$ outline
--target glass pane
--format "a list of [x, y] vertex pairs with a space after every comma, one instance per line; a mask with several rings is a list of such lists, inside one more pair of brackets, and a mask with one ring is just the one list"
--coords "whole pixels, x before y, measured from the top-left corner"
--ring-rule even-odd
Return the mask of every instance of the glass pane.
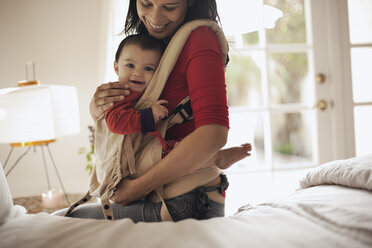
[[372, 74], [371, 70], [372, 58], [372, 48], [352, 48], [351, 51], [352, 78], [353, 84], [353, 97], [355, 102], [361, 102], [372, 101], [372, 84], [371, 80]]
[[260, 62], [259, 61], [264, 56], [261, 56], [257, 53], [253, 53], [250, 55], [230, 55], [230, 61], [226, 69], [227, 97], [229, 106], [253, 106], [262, 105], [261, 86], [261, 71], [259, 67]]
[[308, 59], [306, 53], [283, 53], [281, 54], [269, 54], [269, 63], [268, 68], [269, 70], [268, 77], [270, 88], [270, 103], [273, 104], [298, 103], [306, 103], [309, 96], [310, 84], [308, 77]]
[[241, 144], [248, 143], [252, 143], [252, 151], [251, 156], [242, 160], [238, 162], [233, 166], [228, 169], [228, 171], [232, 171], [244, 169], [253, 169], [264, 165], [264, 143], [263, 120], [262, 115], [258, 112], [248, 112], [234, 111], [234, 109], [230, 109], [229, 117], [230, 123], [230, 127], [227, 144], [226, 144], [225, 148], [236, 146], [240, 146]]
[[254, 31], [256, 32], [245, 33], [243, 34], [233, 35], [227, 36], [226, 39], [227, 39], [229, 44], [230, 50], [238, 50], [242, 48], [243, 46], [256, 45], [259, 43], [259, 36], [258, 31]]
[[372, 106], [358, 106], [354, 108], [354, 118], [355, 132], [356, 154], [358, 156], [364, 155], [372, 153], [371, 145], [372, 135], [372, 129], [371, 131], [372, 123]]
[[271, 116], [272, 143], [273, 147], [273, 162], [275, 168], [286, 168], [291, 166], [291, 164], [297, 166], [303, 163], [307, 165], [307, 162], [311, 162], [313, 157], [312, 150], [312, 136], [311, 134], [315, 116], [310, 110], [302, 113], [272, 113]]
[[283, 12], [283, 16], [277, 21], [275, 27], [271, 29], [267, 29], [266, 32], [267, 43], [306, 43], [306, 34], [305, 11], [304, 0], [265, 0], [264, 3], [268, 5], [279, 9]]
[[372, 42], [372, 0], [348, 0], [349, 21], [349, 25], [350, 39], [351, 43], [368, 43]]
[[243, 44], [246, 45], [253, 45], [258, 44], [259, 40], [259, 35], [258, 31], [254, 31], [256, 32], [247, 33], [242, 35]]
[[262, 3], [257, 0], [228, 0], [230, 1], [222, 0], [216, 0], [219, 15], [225, 35], [234, 35], [243, 34], [255, 31], [259, 29], [262, 24]]

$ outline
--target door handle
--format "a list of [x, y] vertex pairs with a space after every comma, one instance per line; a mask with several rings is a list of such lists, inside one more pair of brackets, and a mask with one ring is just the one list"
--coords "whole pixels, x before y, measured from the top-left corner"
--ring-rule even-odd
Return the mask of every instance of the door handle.
[[315, 79], [317, 83], [322, 84], [325, 82], [326, 78], [325, 74], [321, 73], [320, 73], [316, 74], [316, 75]]
[[316, 105], [316, 106], [319, 110], [324, 111], [328, 108], [328, 103], [324, 100], [319, 100]]

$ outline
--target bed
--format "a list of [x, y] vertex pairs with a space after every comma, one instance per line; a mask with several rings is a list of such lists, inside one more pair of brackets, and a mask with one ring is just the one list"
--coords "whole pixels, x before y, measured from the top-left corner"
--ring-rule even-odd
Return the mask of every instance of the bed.
[[300, 182], [301, 188], [285, 197], [253, 206], [249, 205], [242, 206], [236, 214], [232, 216], [201, 221], [189, 219], [176, 223], [167, 222], [159, 223], [139, 223], [135, 224], [130, 220], [126, 219], [114, 221], [100, 220], [76, 219], [49, 215], [45, 212], [34, 215], [25, 214], [24, 208], [20, 206], [13, 206], [12, 200], [2, 169], [0, 169], [1, 184], [0, 233], [0, 247], [51, 247], [55, 248], [64, 247], [212, 247], [284, 247], [288, 248], [297, 247], [372, 247], [372, 155], [341, 160], [333, 161], [319, 166], [310, 171]]

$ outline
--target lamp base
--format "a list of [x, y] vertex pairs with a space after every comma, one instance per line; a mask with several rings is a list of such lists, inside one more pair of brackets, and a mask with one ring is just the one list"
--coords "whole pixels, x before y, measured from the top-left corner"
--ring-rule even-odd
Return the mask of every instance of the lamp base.
[[[34, 147], [38, 146], [41, 148], [44, 165], [45, 172], [48, 185], [48, 189], [51, 189], [51, 185], [50, 181], [46, 162], [45, 158], [44, 149], [42, 148], [46, 147], [48, 151], [50, 159], [52, 162], [61, 187], [63, 191], [66, 200], [68, 204], [69, 205], [70, 205], [70, 201], [69, 200], [66, 192], [56, 165], [53, 158], [52, 154], [49, 148], [49, 143], [56, 141], [54, 140], [49, 140], [47, 141], [28, 142], [22, 143], [15, 143], [11, 145], [11, 149], [8, 155], [3, 167], [4, 171], [8, 161], [11, 155], [13, 150], [17, 145], [14, 144], [28, 144], [28, 148], [26, 152], [25, 152], [21, 155], [19, 157], [10, 169], [6, 172], [6, 176], [8, 176], [22, 158], [30, 151], [31, 147], [31, 145], [36, 146]], [[27, 146], [25, 145], [20, 145], [23, 146]]]

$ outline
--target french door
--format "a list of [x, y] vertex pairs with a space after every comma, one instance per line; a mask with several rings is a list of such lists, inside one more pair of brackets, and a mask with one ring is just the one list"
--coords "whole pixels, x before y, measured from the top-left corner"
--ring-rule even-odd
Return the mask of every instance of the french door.
[[351, 88], [348, 88], [349, 92], [350, 105], [352, 106], [352, 111], [350, 111], [350, 119], [353, 121], [355, 133], [355, 147], [356, 155], [372, 154], [372, 151], [370, 143], [372, 139], [372, 82], [371, 78], [372, 58], [372, 0], [350, 0], [340, 2], [340, 25], [348, 27], [348, 29], [342, 29], [341, 36], [344, 42], [343, 47], [345, 64], [343, 72], [343, 77], [347, 79]]
[[[338, 0], [231, 0], [239, 11], [246, 11], [246, 16], [256, 15], [258, 20], [255, 28], [244, 24], [245, 17], [233, 12], [234, 18], [227, 18], [227, 8], [220, 8], [222, 23], [230, 43], [230, 62], [226, 70], [226, 76], [231, 127], [227, 147], [249, 142], [253, 144], [252, 156], [238, 163], [229, 171], [276, 170], [312, 167], [324, 162], [354, 156], [355, 152], [355, 133], [363, 137], [371, 134], [354, 128], [360, 125], [365, 125], [366, 121], [356, 121], [363, 116], [371, 123], [371, 105], [372, 97], [371, 82], [362, 82], [367, 79], [351, 71], [354, 53], [357, 59], [366, 58], [371, 66], [371, 37], [366, 37], [363, 43], [354, 44], [350, 41], [348, 16], [364, 10], [367, 20], [363, 23], [368, 31], [372, 31], [367, 6], [371, 7], [371, 0], [354, 0], [350, 1]], [[225, 23], [230, 21], [241, 29], [241, 33], [229, 29], [232, 25]], [[364, 87], [365, 91], [360, 91], [362, 102], [355, 96], [356, 88]], [[220, 6], [224, 4], [224, 0], [217, 2]], [[360, 72], [363, 68], [355, 67], [356, 71]], [[355, 24], [350, 30], [361, 26]], [[370, 71], [363, 71], [364, 75], [370, 74]], [[350, 8], [358, 9], [350, 13]], [[270, 21], [270, 15], [276, 16]], [[255, 6], [254, 12], [249, 10]], [[363, 86], [356, 86], [358, 82]]]

